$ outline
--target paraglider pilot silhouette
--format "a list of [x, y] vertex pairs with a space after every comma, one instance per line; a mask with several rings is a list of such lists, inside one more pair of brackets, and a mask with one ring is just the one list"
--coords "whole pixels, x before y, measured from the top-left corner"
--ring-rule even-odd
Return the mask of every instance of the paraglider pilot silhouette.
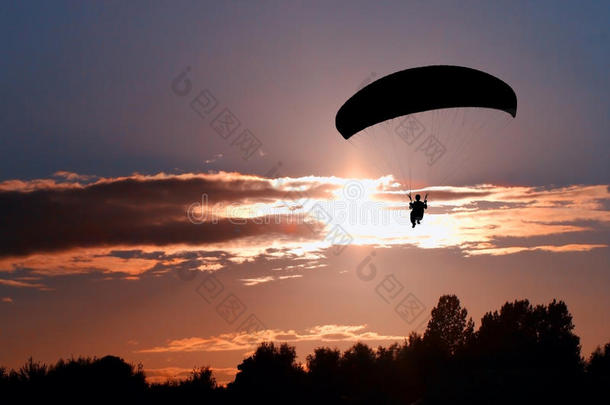
[[424, 210], [427, 209], [427, 193], [423, 202], [420, 201], [421, 197], [419, 194], [416, 194], [414, 202], [411, 198], [411, 196], [409, 193], [409, 197], [411, 201], [409, 204], [409, 208], [411, 209], [410, 219], [413, 227], [414, 228], [416, 224], [422, 224], [420, 222], [423, 218], [424, 214]]
[[[437, 65], [418, 67], [399, 71], [380, 78], [360, 89], [341, 106], [335, 117], [335, 126], [344, 139], [349, 140], [353, 136], [368, 128], [395, 118], [428, 111], [459, 108], [493, 109], [506, 112], [515, 118], [517, 110], [517, 98], [513, 89], [502, 80], [483, 71], [461, 66]], [[427, 194], [424, 202], [418, 194], [415, 201], [410, 201], [411, 219], [413, 227], [421, 221], [427, 208]], [[396, 157], [400, 160], [409, 161], [409, 158]], [[364, 133], [359, 136], [372, 136], [373, 134]], [[389, 133], [391, 140], [394, 135], [402, 135]], [[374, 141], [383, 142], [380, 138]], [[392, 148], [398, 156], [396, 148]], [[405, 94], [411, 95], [405, 98]], [[377, 166], [378, 162], [372, 162]]]

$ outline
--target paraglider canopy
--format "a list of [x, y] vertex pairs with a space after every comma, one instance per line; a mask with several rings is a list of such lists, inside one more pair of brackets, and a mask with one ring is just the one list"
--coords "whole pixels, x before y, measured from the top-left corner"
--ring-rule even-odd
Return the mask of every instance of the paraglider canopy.
[[379, 79], [363, 88], [346, 101], [336, 114], [336, 127], [345, 139], [370, 126], [401, 116], [425, 111], [457, 107], [474, 107], [489, 108], [503, 111], [515, 117], [517, 108], [517, 98], [512, 88], [502, 80], [487, 73], [475, 69], [457, 66], [437, 65], [408, 69], [394, 73]]

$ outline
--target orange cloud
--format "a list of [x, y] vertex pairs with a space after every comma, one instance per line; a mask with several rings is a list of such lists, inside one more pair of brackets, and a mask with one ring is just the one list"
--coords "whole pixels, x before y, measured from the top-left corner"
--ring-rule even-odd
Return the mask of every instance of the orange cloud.
[[0, 279], [0, 285], [5, 285], [5, 286], [21, 288], [33, 288], [37, 289], [41, 291], [51, 291], [52, 289], [41, 283], [33, 283], [25, 281], [16, 280], [8, 279]]
[[468, 251], [468, 255], [503, 255], [517, 253], [525, 251], [537, 251], [560, 252], [586, 252], [594, 249], [608, 247], [604, 244], [569, 244], [565, 245], [559, 245], [555, 246], [551, 245], [545, 245], [530, 247], [519, 247], [487, 248], [477, 249]]
[[303, 332], [298, 332], [294, 330], [265, 330], [250, 334], [236, 332], [223, 334], [206, 338], [193, 337], [171, 340], [165, 345], [136, 351], [138, 353], [194, 352], [205, 352], [249, 350], [255, 347], [262, 341], [302, 342], [307, 341], [334, 342], [345, 341], [349, 342], [356, 341], [398, 341], [403, 340], [404, 336], [389, 336], [370, 331], [365, 331], [367, 325], [339, 325], [331, 324], [315, 326]]
[[[480, 185], [464, 187], [438, 186], [412, 191], [429, 195], [429, 208], [421, 226], [412, 229], [408, 219], [406, 189], [390, 176], [373, 179], [356, 179], [318, 176], [270, 178], [239, 173], [134, 175], [114, 178], [100, 178], [59, 171], [56, 176], [70, 181], [58, 182], [54, 179], [12, 180], [0, 183], [0, 205], [3, 209], [3, 230], [0, 234], [0, 271], [10, 272], [23, 269], [46, 275], [59, 275], [90, 272], [121, 273], [131, 280], [149, 271], [160, 272], [182, 269], [216, 271], [232, 263], [241, 263], [261, 257], [271, 260], [300, 257], [310, 259], [284, 266], [282, 270], [324, 268], [325, 252], [336, 242], [327, 236], [338, 226], [350, 236], [349, 244], [378, 246], [409, 245], [421, 248], [460, 248], [465, 255], [501, 255], [533, 250], [555, 253], [582, 251], [607, 247], [599, 238], [555, 241], [556, 236], [584, 235], [609, 229], [610, 221], [610, 191], [607, 185], [577, 185], [556, 188], [544, 187]], [[283, 278], [257, 275], [241, 281], [252, 286]], [[204, 216], [201, 208], [204, 202], [210, 205]]]

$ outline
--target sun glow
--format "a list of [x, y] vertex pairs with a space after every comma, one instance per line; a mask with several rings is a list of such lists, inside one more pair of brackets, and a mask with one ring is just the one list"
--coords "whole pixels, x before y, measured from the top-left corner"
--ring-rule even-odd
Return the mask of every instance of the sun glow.
[[[348, 245], [388, 246], [407, 245], [428, 249], [450, 247], [459, 249], [465, 256], [482, 255], [504, 255], [527, 251], [582, 252], [607, 247], [607, 242], [594, 235], [585, 240], [581, 234], [610, 224], [610, 213], [607, 209], [610, 193], [606, 185], [541, 188], [521, 186], [511, 187], [486, 184], [467, 187], [437, 186], [416, 191], [421, 194], [429, 193], [428, 208], [420, 225], [411, 227], [407, 189], [391, 176], [369, 179], [309, 176], [305, 177], [271, 179], [233, 173], [220, 173], [213, 175], [191, 175], [194, 179], [214, 183], [217, 191], [193, 204], [191, 194], [160, 210], [154, 205], [143, 207], [149, 215], [142, 216], [125, 228], [124, 236], [110, 244], [103, 239], [105, 232], [100, 232], [99, 244], [95, 244], [95, 234], [87, 234], [93, 241], [86, 245], [66, 243], [55, 246], [46, 239], [36, 247], [30, 238], [27, 244], [14, 244], [14, 254], [0, 258], [0, 268], [13, 273], [25, 269], [38, 274], [78, 274], [96, 271], [105, 276], [113, 272], [122, 277], [139, 277], [146, 274], [162, 274], [176, 268], [212, 271], [255, 261], [278, 261], [277, 267], [287, 268], [292, 266], [281, 261], [299, 261], [296, 266], [304, 269], [318, 266], [331, 248], [338, 252]], [[106, 202], [98, 210], [103, 213], [111, 208], [118, 218], [131, 218], [123, 213], [124, 207], [136, 204], [127, 195], [116, 206]], [[145, 243], [130, 232], [143, 226], [161, 229], [166, 225], [171, 232], [153, 232]], [[136, 176], [128, 181], [142, 183], [148, 187], [169, 187], [162, 182], [176, 183], [172, 177], [154, 183]], [[90, 186], [80, 185], [70, 195], [77, 203], [81, 197], [86, 202]], [[65, 224], [75, 241], [83, 231], [82, 223]], [[43, 183], [47, 194], [62, 193], [66, 186], [54, 190], [50, 183]], [[557, 244], [557, 235], [578, 235], [567, 243]], [[46, 288], [37, 284], [28, 285], [29, 280], [20, 280], [22, 288]], [[43, 230], [56, 226], [52, 222], [36, 224]], [[109, 184], [127, 181], [121, 178], [102, 180]], [[39, 194], [19, 190], [29, 198], [37, 199]], [[574, 195], [588, 195], [586, 200], [575, 202]], [[115, 224], [109, 222], [108, 226], [124, 226], [124, 220]], [[29, 190], [30, 186], [21, 184], [16, 188]], [[239, 189], [226, 181], [238, 181]], [[150, 224], [142, 223], [143, 218], [151, 218]], [[30, 218], [24, 213], [22, 222]]]

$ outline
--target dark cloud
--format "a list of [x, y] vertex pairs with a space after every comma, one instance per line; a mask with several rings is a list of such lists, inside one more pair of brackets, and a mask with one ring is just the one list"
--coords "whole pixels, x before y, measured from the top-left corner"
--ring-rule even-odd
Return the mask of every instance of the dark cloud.
[[[28, 192], [18, 191], [0, 191], [0, 206], [2, 230], [0, 234], [0, 256], [25, 255], [40, 251], [56, 251], [77, 247], [148, 244], [161, 246], [179, 243], [196, 245], [224, 242], [240, 238], [288, 235], [293, 239], [314, 237], [317, 229], [303, 224], [291, 224], [288, 217], [278, 216], [265, 216], [246, 220], [219, 218], [214, 222], [192, 224], [185, 213], [189, 205], [201, 200], [201, 194], [206, 193], [210, 204], [221, 202], [242, 203], [290, 198], [291, 193], [275, 188], [265, 179], [255, 177], [224, 174], [207, 176], [171, 177], [152, 179], [138, 176], [101, 181], [91, 185], [66, 188], [49, 187]], [[326, 196], [329, 188], [310, 183], [309, 195]], [[134, 255], [138, 251], [124, 252], [119, 255]]]
[[524, 202], [497, 201], [492, 201], [478, 200], [462, 205], [458, 208], [467, 210], [472, 209], [479, 211], [488, 210], [505, 209], [527, 208], [528, 204]]
[[603, 210], [610, 211], [610, 199], [595, 199], [595, 202], [599, 204]]

